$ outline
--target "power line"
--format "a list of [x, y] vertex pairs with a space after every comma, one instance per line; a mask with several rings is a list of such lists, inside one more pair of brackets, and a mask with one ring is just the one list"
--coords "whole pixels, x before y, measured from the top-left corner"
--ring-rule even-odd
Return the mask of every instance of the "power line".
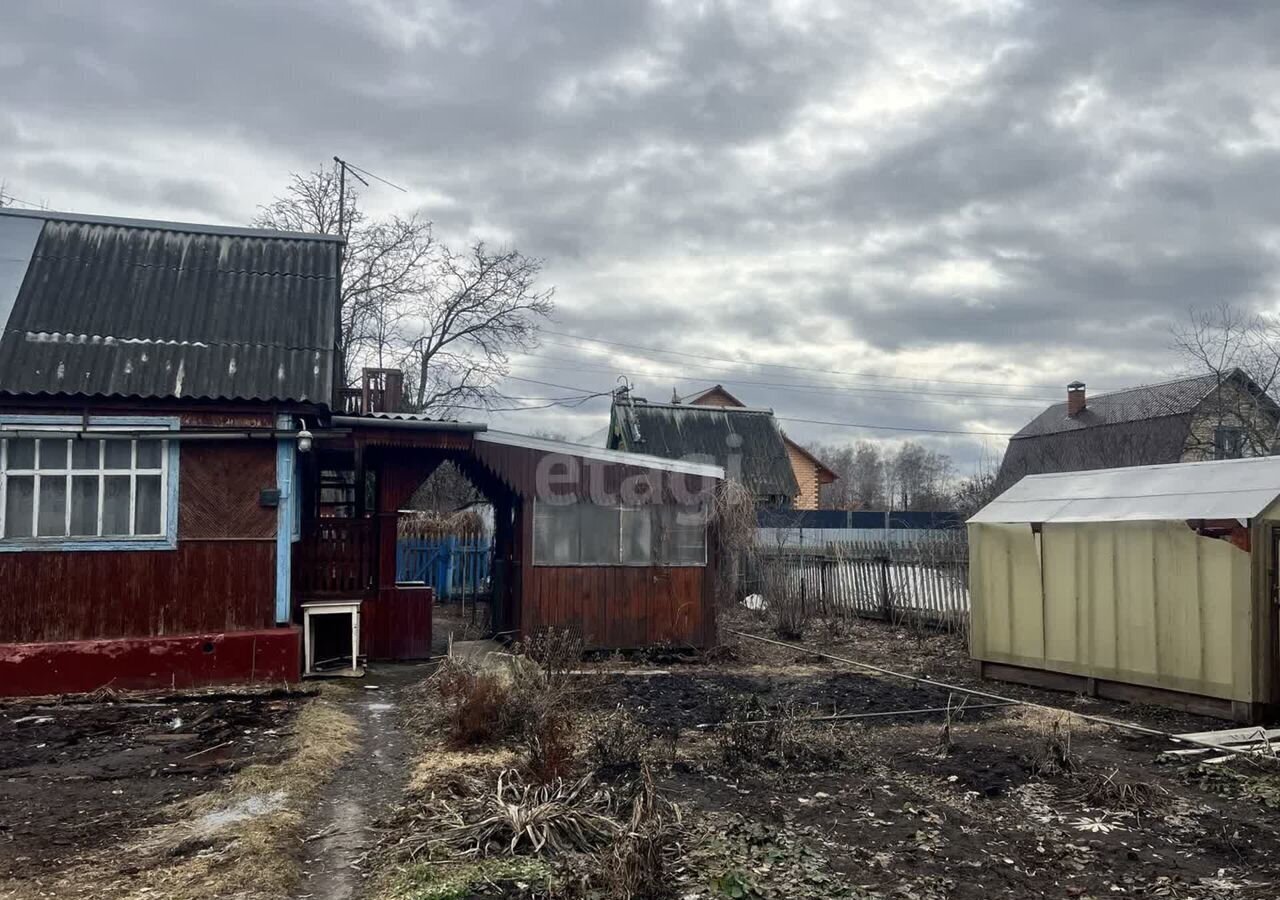
[[910, 432], [961, 435], [970, 435], [996, 437], [1012, 437], [1017, 432], [1004, 432], [942, 429], [901, 426], [877, 425], [864, 423], [842, 422], [780, 416], [775, 416], [778, 420], [822, 425], [826, 426]]
[[545, 333], [577, 340], [656, 353], [662, 353], [694, 359], [719, 361], [741, 366], [766, 367], [865, 378], [877, 378], [894, 380], [1002, 387], [1019, 387], [1052, 390], [1053, 386], [1026, 383], [985, 381], [977, 381], [892, 375], [869, 372], [853, 372], [776, 363], [768, 363], [698, 354], [660, 348], [647, 347], [623, 342], [589, 337], [547, 329], [541, 329]]
[[[1010, 437], [1016, 432], [1002, 432], [950, 429], [929, 428], [820, 420], [795, 417], [775, 416], [778, 420], [838, 427], [861, 428], [871, 430], [879, 430], [941, 434], [968, 435], [991, 437]], [[583, 398], [584, 401], [596, 397], [604, 396], [613, 392], [593, 392], [583, 388], [511, 376], [506, 376], [515, 380], [568, 390], [578, 391], [590, 395]]]
[[[1002, 408], [1039, 409], [1057, 401], [1047, 398], [1005, 396], [965, 392], [843, 385], [829, 383], [825, 385], [815, 382], [784, 383], [719, 377], [715, 380], [724, 384], [763, 387], [808, 394], [842, 394], [851, 393], [882, 395], [923, 395], [951, 397], [984, 401], [985, 405]], [[617, 366], [593, 366], [582, 364], [571, 366], [561, 366], [539, 363], [537, 368], [570, 371], [590, 370], [616, 372], [621, 371], [650, 378], [671, 377], [637, 370], [630, 370]], [[538, 359], [556, 359], [556, 357], [525, 351], [523, 355]], [[935, 403], [954, 406], [954, 401], [931, 400], [921, 399], [916, 402]], [[672, 379], [678, 383], [700, 382], [702, 380], [679, 377]], [[650, 362], [665, 365], [686, 365], [663, 360], [646, 360]], [[1032, 402], [1018, 404], [1019, 399]], [[1008, 404], [1000, 401], [1016, 401]]]

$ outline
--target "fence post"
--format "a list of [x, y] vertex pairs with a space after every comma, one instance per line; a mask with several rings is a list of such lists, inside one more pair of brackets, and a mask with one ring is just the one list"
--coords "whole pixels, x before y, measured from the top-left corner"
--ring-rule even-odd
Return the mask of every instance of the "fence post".
[[889, 583], [889, 571], [890, 559], [888, 555], [884, 555], [878, 558], [880, 565], [880, 603], [885, 621], [893, 621], [893, 607]]

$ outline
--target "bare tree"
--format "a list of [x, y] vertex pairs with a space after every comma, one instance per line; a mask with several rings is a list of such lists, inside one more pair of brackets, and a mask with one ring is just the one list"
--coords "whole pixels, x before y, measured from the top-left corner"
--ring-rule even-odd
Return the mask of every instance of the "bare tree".
[[949, 456], [926, 448], [916, 441], [905, 441], [888, 462], [887, 469], [890, 483], [890, 497], [893, 507], [902, 510], [941, 510], [951, 508], [954, 501], [952, 490], [954, 475], [954, 464]]
[[1000, 466], [998, 461], [994, 461], [984, 453], [976, 468], [970, 475], [959, 480], [953, 494], [953, 507], [966, 519], [975, 514], [1001, 493], [998, 477]]
[[1221, 304], [1207, 309], [1192, 309], [1187, 324], [1173, 329], [1174, 349], [1180, 354], [1191, 374], [1210, 374], [1216, 377], [1216, 387], [1201, 405], [1201, 415], [1213, 427], [1192, 427], [1186, 450], [1193, 455], [1211, 459], [1223, 453], [1224, 448], [1218, 444], [1224, 429], [1237, 433], [1244, 445], [1233, 449], [1228, 455], [1269, 455], [1277, 446], [1279, 414], [1271, 393], [1280, 378], [1280, 319], [1268, 314], [1258, 314]]
[[431, 285], [412, 302], [406, 321], [409, 352], [413, 363], [415, 405], [418, 410], [453, 410], [469, 404], [484, 406], [497, 396], [497, 385], [509, 370], [508, 352], [536, 347], [540, 323], [552, 313], [554, 288], [538, 289], [537, 281], [543, 263], [512, 250], [492, 252], [480, 241], [461, 254], [441, 248]]
[[434, 239], [431, 223], [415, 216], [369, 220], [358, 206], [358, 193], [348, 185], [340, 216], [339, 183], [335, 172], [320, 170], [303, 175], [295, 174], [284, 193], [262, 209], [253, 224], [281, 230], [339, 234], [346, 238], [338, 347], [342, 355], [346, 384], [354, 384], [362, 365], [406, 368], [406, 396], [417, 410], [447, 415], [466, 405], [487, 406], [498, 397], [498, 384], [508, 371], [508, 353], [535, 346], [540, 322], [553, 312], [552, 290], [536, 286], [542, 263], [509, 249], [493, 253], [480, 242], [457, 254]]
[[885, 505], [885, 460], [879, 446], [867, 440], [861, 440], [851, 445], [827, 445], [817, 444], [807, 448], [838, 476], [837, 480], [820, 487], [820, 506], [827, 509], [882, 509]]

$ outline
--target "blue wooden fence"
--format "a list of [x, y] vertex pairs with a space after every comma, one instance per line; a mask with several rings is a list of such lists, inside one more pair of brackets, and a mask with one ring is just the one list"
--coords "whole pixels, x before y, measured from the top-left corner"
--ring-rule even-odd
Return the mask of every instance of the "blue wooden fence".
[[487, 589], [490, 572], [491, 546], [488, 538], [450, 536], [435, 538], [401, 537], [397, 542], [397, 580], [403, 582], [422, 582], [434, 589], [439, 599], [452, 599], [475, 596]]

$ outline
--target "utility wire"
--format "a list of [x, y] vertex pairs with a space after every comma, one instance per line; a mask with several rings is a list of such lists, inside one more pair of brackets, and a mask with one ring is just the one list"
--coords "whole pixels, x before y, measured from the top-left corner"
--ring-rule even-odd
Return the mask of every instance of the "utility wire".
[[[873, 385], [851, 385], [828, 379], [818, 380], [807, 380], [794, 376], [779, 375], [791, 379], [791, 382], [776, 382], [737, 380], [732, 383], [774, 387], [809, 386], [847, 390], [873, 390], [902, 393], [922, 393], [949, 396], [1020, 400], [1050, 403], [1057, 400], [1049, 398], [1019, 394], [975, 393], [968, 391], [950, 391], [933, 388], [910, 388]], [[691, 368], [732, 375], [742, 372], [743, 366], [753, 366], [769, 364], [744, 363], [735, 368], [642, 356], [637, 353], [627, 353], [623, 356], [668, 367]], [[549, 345], [584, 351], [594, 349], [556, 341], [542, 341]], [[522, 350], [525, 355], [542, 359], [558, 359], [562, 357]], [[588, 359], [609, 359], [596, 354], [589, 354]], [[926, 382], [930, 379], [912, 379]]]
[[[954, 397], [960, 399], [971, 399], [993, 408], [1024, 409], [1041, 409], [1057, 401], [1047, 398], [1034, 398], [933, 390], [913, 390], [904, 388], [837, 385], [822, 386], [817, 383], [785, 383], [718, 377], [716, 381], [721, 384], [764, 387], [804, 394], [825, 394], [842, 395], [850, 393], [875, 395], [879, 397], [916, 396], [920, 402], [955, 406], [955, 400], [919, 399], [920, 395]], [[588, 370], [608, 372], [624, 371], [628, 374], [654, 379], [672, 377], [667, 374], [656, 374], [626, 367], [594, 366], [583, 364], [572, 366], [561, 366], [538, 362], [535, 368], [568, 371]], [[701, 379], [673, 377], [676, 383], [701, 383]], [[541, 360], [559, 358], [525, 351], [525, 355]], [[649, 361], [666, 365], [682, 365], [686, 364], [657, 360]], [[1026, 399], [1029, 403], [1017, 403]]]
[[701, 360], [711, 360], [745, 366], [766, 367], [868, 378], [878, 378], [895, 380], [1003, 387], [1020, 387], [1051, 390], [1055, 387], [1042, 384], [988, 381], [972, 381], [952, 379], [904, 376], [865, 372], [853, 372], [829, 369], [719, 357], [708, 354], [690, 353], [583, 336], [544, 328], [542, 332], [576, 340], [655, 353], [661, 353]]
[[[988, 437], [1011, 437], [1015, 432], [1005, 432], [947, 429], [925, 428], [917, 427], [829, 421], [793, 417], [775, 416], [778, 420], [830, 426], [901, 432], [911, 432], [941, 434], [970, 435]], [[512, 376], [506, 376], [511, 379], [559, 389], [575, 391], [588, 395], [581, 399], [586, 400], [612, 394], [612, 391], [591, 391], [578, 387]], [[547, 408], [558, 404], [548, 404]], [[525, 407], [531, 409], [536, 407]]]
[[728, 630], [735, 636], [785, 648], [794, 651], [815, 655], [881, 675], [992, 701], [1015, 704], [1076, 718], [1114, 728], [1234, 755], [1255, 762], [1276, 763], [1276, 757], [1188, 735], [1177, 734], [1106, 717], [1072, 711], [1037, 702], [1020, 699], [916, 675], [904, 673], [815, 649], [811, 647], [777, 640], [736, 630]]

